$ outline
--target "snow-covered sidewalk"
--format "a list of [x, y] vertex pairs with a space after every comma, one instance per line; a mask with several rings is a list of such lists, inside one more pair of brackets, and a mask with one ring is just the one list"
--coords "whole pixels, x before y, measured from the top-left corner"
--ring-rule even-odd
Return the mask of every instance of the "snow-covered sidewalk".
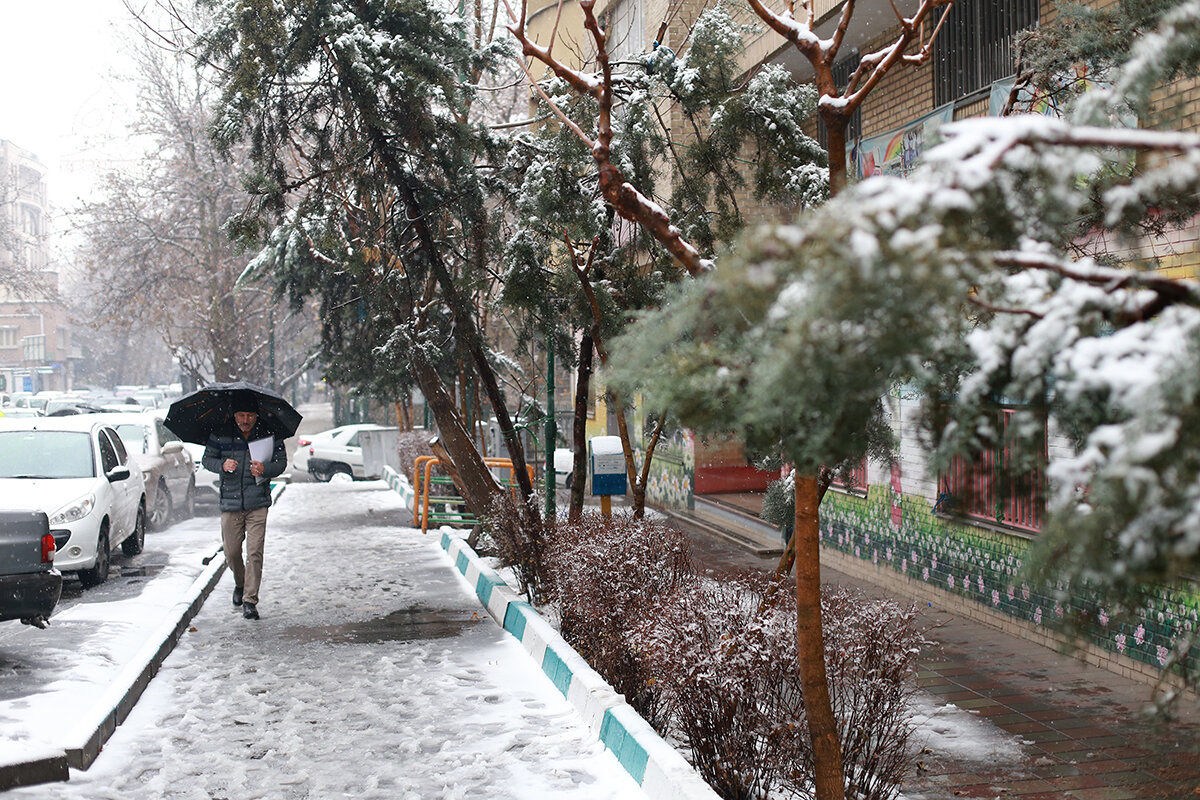
[[244, 621], [229, 602], [232, 580], [226, 576], [131, 714], [87, 772], [72, 771], [70, 783], [14, 790], [13, 797], [95, 798], [157, 797], [170, 798], [461, 798], [483, 794], [491, 798], [637, 798], [641, 792], [519, 646], [492, 622], [447, 562], [435, 537], [401, 527], [411, 518], [385, 483], [293, 484], [270, 515], [259, 622]]

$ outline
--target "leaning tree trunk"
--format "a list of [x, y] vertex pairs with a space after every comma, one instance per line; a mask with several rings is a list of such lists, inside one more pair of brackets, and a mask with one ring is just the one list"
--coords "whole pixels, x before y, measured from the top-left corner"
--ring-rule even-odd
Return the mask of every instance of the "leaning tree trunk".
[[461, 481], [460, 491], [464, 492], [464, 499], [472, 513], [480, 518], [489, 511], [492, 503], [501, 491], [482, 459], [469, 433], [458, 414], [453, 399], [446, 391], [441, 379], [431, 365], [418, 357], [412, 361], [412, 369], [437, 423], [441, 442], [451, 459]]
[[578, 522], [582, 516], [586, 479], [586, 421], [589, 391], [592, 370], [593, 340], [590, 332], [585, 332], [581, 338], [579, 349], [578, 372], [573, 421], [573, 443], [574, 453], [568, 522]]

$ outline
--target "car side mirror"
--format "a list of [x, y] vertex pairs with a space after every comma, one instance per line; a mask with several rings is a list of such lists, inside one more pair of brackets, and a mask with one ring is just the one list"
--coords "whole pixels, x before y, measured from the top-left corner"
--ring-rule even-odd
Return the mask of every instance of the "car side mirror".
[[118, 466], [107, 472], [106, 477], [110, 483], [114, 483], [128, 479], [131, 475], [130, 469], [126, 466]]
[[184, 449], [182, 441], [173, 440], [166, 443], [162, 446], [162, 454], [172, 454], [180, 452]]

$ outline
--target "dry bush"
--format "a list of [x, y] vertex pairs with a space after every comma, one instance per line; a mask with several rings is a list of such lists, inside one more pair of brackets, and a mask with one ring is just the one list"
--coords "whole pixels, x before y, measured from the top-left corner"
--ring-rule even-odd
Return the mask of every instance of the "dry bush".
[[[788, 797], [812, 797], [813, 760], [799, 679], [795, 602], [790, 584], [770, 575], [755, 574], [722, 581], [695, 583], [672, 595], [661, 597], [635, 634], [655, 682], [662, 687], [674, 731], [687, 746], [697, 769], [721, 796], [730, 800], [759, 800], [775, 792]], [[842, 744], [848, 799], [885, 800], [894, 796], [911, 759], [908, 699], [914, 687], [915, 658], [923, 639], [914, 626], [915, 610], [840, 589], [826, 589], [822, 599], [830, 689]]]
[[543, 602], [549, 585], [546, 560], [547, 542], [552, 531], [548, 524], [522, 507], [521, 503], [507, 492], [502, 492], [497, 496], [483, 520], [483, 530], [495, 545], [495, 551], [505, 565], [512, 567], [517, 578], [520, 590], [534, 603]]
[[915, 674], [920, 649], [928, 642], [916, 626], [917, 607], [888, 600], [869, 598], [860, 592], [839, 587], [824, 589], [822, 596], [827, 671], [834, 713], [838, 720], [848, 797], [860, 800], [887, 800], [893, 797], [912, 762], [910, 699], [916, 687]]
[[785, 785], [804, 746], [804, 709], [799, 685], [794, 608], [789, 587], [768, 574], [747, 575], [733, 579], [695, 582], [670, 595], [659, 596], [635, 634], [656, 685], [662, 688], [674, 732], [686, 744], [693, 764], [715, 791], [728, 800], [755, 800], [769, 796], [774, 787]]
[[659, 684], [649, 679], [648, 665], [634, 647], [630, 631], [643, 623], [643, 616], [659, 596], [677, 591], [683, 585], [695, 581], [684, 534], [662, 523], [617, 513], [610, 521], [588, 513], [579, 522], [559, 525], [550, 550], [549, 563], [553, 580], [551, 596], [560, 616], [560, 630], [564, 638], [652, 725], [661, 731], [666, 721]]
[[[419, 456], [430, 456], [434, 455], [428, 444], [432, 434], [427, 431], [403, 431], [398, 434], [396, 448], [399, 459], [400, 471], [407, 477], [411, 479], [416, 460]], [[436, 466], [433, 474], [443, 474]]]

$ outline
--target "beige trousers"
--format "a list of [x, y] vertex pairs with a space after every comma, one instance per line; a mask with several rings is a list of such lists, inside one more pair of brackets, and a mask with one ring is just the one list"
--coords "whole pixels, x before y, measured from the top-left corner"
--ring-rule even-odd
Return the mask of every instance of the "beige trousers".
[[[268, 507], [246, 511], [229, 511], [221, 513], [221, 532], [226, 562], [233, 574], [236, 585], [243, 587], [243, 602], [257, 604], [262, 572]], [[246, 559], [244, 564], [242, 553], [243, 540], [246, 546]]]

